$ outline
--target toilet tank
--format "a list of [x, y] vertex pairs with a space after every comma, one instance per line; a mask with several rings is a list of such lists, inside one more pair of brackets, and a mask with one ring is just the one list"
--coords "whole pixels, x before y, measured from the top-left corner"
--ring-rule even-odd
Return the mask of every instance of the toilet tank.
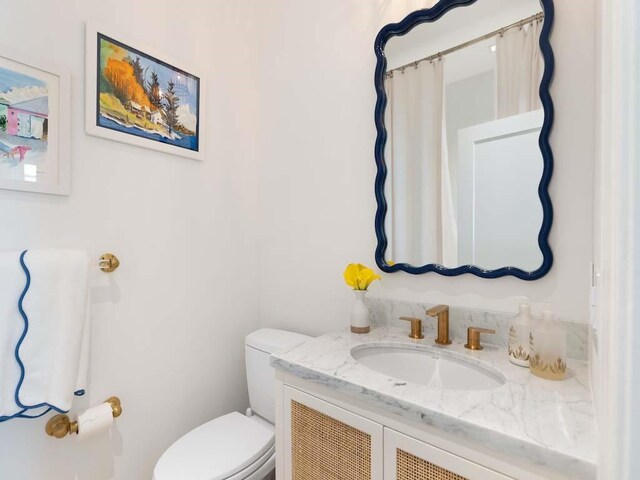
[[245, 341], [246, 370], [250, 404], [252, 411], [275, 425], [275, 369], [270, 366], [270, 354], [289, 350], [311, 338], [305, 335], [276, 329], [260, 329], [248, 335]]

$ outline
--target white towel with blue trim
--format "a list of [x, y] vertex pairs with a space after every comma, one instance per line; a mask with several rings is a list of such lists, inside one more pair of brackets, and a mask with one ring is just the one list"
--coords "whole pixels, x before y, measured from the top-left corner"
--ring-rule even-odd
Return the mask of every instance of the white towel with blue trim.
[[36, 418], [52, 410], [65, 413], [70, 409], [74, 395], [83, 393], [87, 376], [90, 338], [89, 258], [85, 252], [77, 250], [30, 250], [22, 252], [0, 252], [0, 422], [15, 418]]

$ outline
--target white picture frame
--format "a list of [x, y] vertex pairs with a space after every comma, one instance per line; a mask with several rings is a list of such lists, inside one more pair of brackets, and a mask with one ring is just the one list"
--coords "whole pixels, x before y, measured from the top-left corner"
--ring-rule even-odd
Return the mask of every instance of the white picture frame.
[[60, 195], [70, 195], [70, 75], [56, 67], [47, 64], [27, 53], [0, 44], [0, 143], [0, 189]]
[[[204, 80], [197, 69], [175, 60], [129, 36], [102, 25], [87, 22], [85, 32], [86, 51], [85, 78], [85, 131], [89, 135], [200, 161], [205, 160], [205, 144], [206, 92]], [[156, 101], [159, 97], [162, 104], [153, 101], [150, 93], [147, 97], [148, 104], [133, 101], [141, 96], [127, 98], [127, 93], [116, 94], [108, 91], [116, 82], [107, 85], [106, 67], [99, 68], [99, 61], [105, 62], [105, 55], [100, 45], [119, 48], [129, 55], [126, 59], [141, 58], [142, 87], [151, 89], [149, 76], [152, 72], [160, 75], [160, 84], [157, 88]], [[182, 113], [167, 114], [167, 98], [176, 98]], [[172, 81], [179, 82], [176, 94], [169, 97], [168, 75], [170, 70], [174, 75]], [[172, 123], [171, 118], [178, 119], [177, 131], [168, 126]], [[197, 83], [197, 93], [194, 100], [194, 90]], [[100, 85], [101, 75], [104, 83]]]

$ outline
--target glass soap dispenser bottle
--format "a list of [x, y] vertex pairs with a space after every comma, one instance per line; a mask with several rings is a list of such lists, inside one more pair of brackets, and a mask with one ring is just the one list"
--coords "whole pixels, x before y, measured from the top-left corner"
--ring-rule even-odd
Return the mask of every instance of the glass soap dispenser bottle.
[[530, 366], [531, 372], [535, 375], [546, 379], [555, 380], [563, 380], [566, 375], [567, 366], [566, 362], [567, 358], [567, 335], [565, 330], [555, 318], [553, 312], [548, 308], [543, 311], [543, 320], [541, 325], [533, 329], [530, 340]]
[[529, 350], [530, 338], [533, 321], [531, 313], [531, 309], [528, 298], [524, 297], [522, 302], [519, 305], [519, 313], [515, 316], [509, 329], [508, 350], [509, 361], [514, 364], [523, 367], [529, 367], [529, 359], [530, 355]]

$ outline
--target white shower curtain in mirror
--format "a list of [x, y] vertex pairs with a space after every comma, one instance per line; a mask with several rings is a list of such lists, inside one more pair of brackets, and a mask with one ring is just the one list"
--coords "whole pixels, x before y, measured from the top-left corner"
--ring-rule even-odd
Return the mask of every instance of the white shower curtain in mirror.
[[540, 32], [542, 27], [542, 21], [535, 21], [531, 24], [526, 25], [522, 28], [512, 28], [496, 39], [497, 66], [497, 106], [498, 118], [503, 118], [535, 110], [542, 108], [539, 94], [539, 90], [544, 68], [544, 64], [539, 45]]
[[431, 262], [451, 266], [457, 264], [457, 235], [454, 214], [447, 151], [444, 103], [443, 60], [431, 62], [420, 62], [417, 67], [406, 68], [404, 72], [396, 71], [388, 81], [389, 98], [387, 123], [389, 134], [387, 153], [391, 189], [389, 217], [391, 234], [388, 260], [420, 266]]

